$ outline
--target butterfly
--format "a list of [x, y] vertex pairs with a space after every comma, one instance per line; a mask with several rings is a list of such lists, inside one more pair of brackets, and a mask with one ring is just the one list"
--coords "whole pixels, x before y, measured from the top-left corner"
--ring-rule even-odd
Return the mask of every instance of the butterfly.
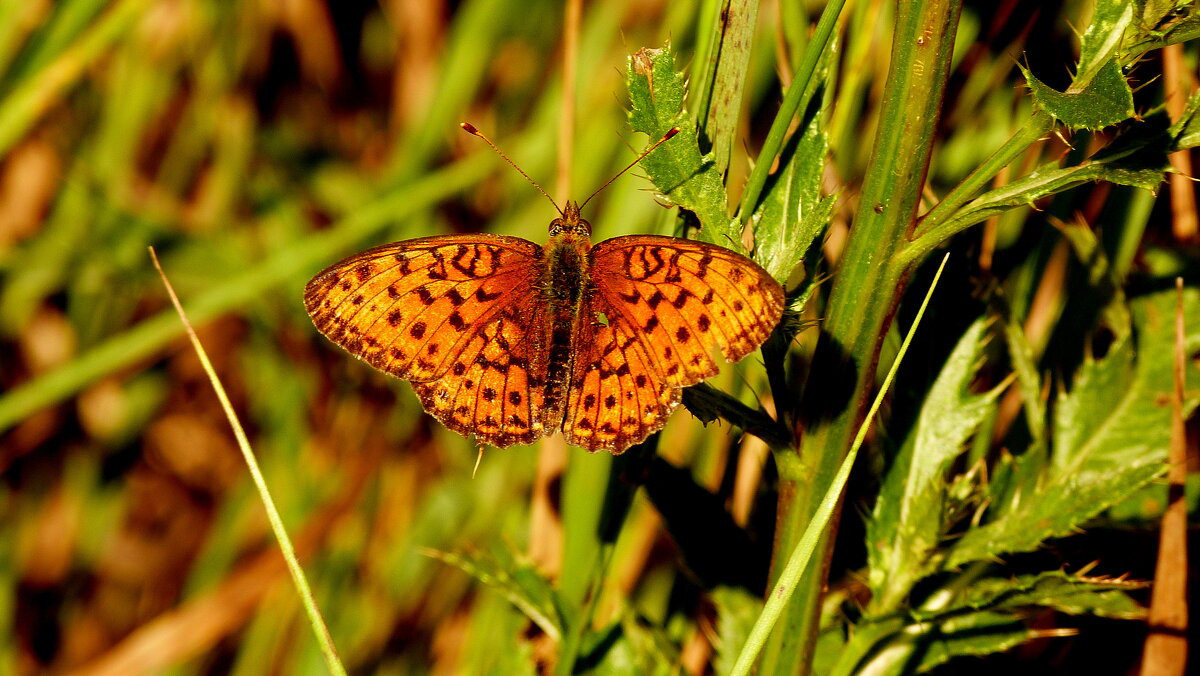
[[[769, 335], [782, 316], [784, 293], [781, 285], [754, 261], [724, 247], [692, 240], [654, 235], [620, 236], [590, 245], [591, 227], [576, 202], [568, 202], [549, 226], [549, 241], [543, 246], [518, 237], [488, 234], [441, 235], [394, 242], [348, 257], [316, 275], [305, 287], [305, 306], [317, 329], [329, 339], [377, 369], [410, 382], [426, 411], [451, 430], [497, 447], [528, 443], [561, 430], [568, 443], [593, 451], [620, 453], [662, 428], [681, 400], [681, 389], [719, 373], [712, 347], [733, 363], [754, 351]], [[639, 160], [670, 137], [670, 133], [638, 158]]]

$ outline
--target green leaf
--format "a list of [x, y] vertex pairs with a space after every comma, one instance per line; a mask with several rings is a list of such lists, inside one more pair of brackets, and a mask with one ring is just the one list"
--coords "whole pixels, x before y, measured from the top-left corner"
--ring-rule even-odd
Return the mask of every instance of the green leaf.
[[716, 609], [718, 640], [714, 647], [717, 653], [715, 668], [717, 674], [727, 674], [731, 672], [738, 657], [763, 606], [763, 600], [741, 588], [722, 586], [713, 590], [711, 597]]
[[1008, 347], [1009, 357], [1015, 371], [1026, 417], [1027, 426], [1035, 444], [1044, 443], [1046, 432], [1046, 403], [1043, 397], [1041, 380], [1035, 362], [1032, 348], [1028, 342], [1022, 326], [1012, 316], [1006, 316], [1003, 322], [1004, 335]]
[[1120, 55], [1122, 39], [1133, 23], [1135, 5], [1127, 0], [1097, 0], [1090, 23], [1081, 38], [1080, 47], [1080, 59], [1072, 88], [1077, 89], [1090, 84], [1098, 73], [1109, 68]]
[[945, 567], [953, 568], [971, 561], [987, 559], [1007, 553], [1033, 550], [1048, 538], [1072, 535], [1084, 521], [1121, 500], [1138, 488], [1161, 475], [1165, 468], [1160, 460], [1125, 468], [1110, 476], [1058, 477], [1048, 485], [1042, 484], [1033, 496], [1025, 492], [1015, 492], [1013, 497], [1017, 504], [1013, 510], [996, 521], [969, 530], [955, 545], [946, 561]]
[[1075, 77], [1066, 92], [1057, 92], [1040, 81], [1028, 69], [1020, 66], [1032, 93], [1035, 107], [1046, 111], [1072, 129], [1098, 129], [1118, 123], [1134, 116], [1132, 91], [1124, 76], [1119, 52], [1123, 37], [1133, 20], [1133, 4], [1123, 0], [1098, 0], [1092, 17], [1092, 21], [1082, 36], [1080, 50], [1080, 59]]
[[[1086, 362], [1077, 375], [1070, 393], [1060, 395], [1056, 406], [1053, 462], [1055, 471], [1062, 474], [1103, 474], [1135, 464], [1165, 460], [1170, 432], [1170, 407], [1166, 405], [1173, 387], [1173, 324], [1175, 291], [1167, 291], [1142, 298], [1130, 304], [1137, 329], [1137, 357], [1135, 361], [1129, 339], [1115, 344], [1103, 360]], [[1186, 289], [1184, 316], [1195, 317], [1200, 309], [1200, 290]], [[1200, 329], [1192, 323], [1185, 338], [1185, 348], [1189, 354], [1200, 348]], [[1185, 417], [1196, 404], [1193, 398], [1185, 402]]]
[[[1166, 125], [1162, 115], [1149, 115], [1140, 125], [1124, 133], [1111, 144], [1081, 164], [1060, 168], [1057, 162], [1045, 164], [1025, 176], [1002, 187], [985, 193], [967, 204], [940, 226], [940, 230], [956, 232], [1017, 207], [1034, 205], [1038, 200], [1090, 182], [1104, 181], [1154, 191], [1162, 183], [1164, 174], [1171, 169], [1166, 155], [1174, 150], [1171, 145], [1177, 137]], [[1196, 133], [1196, 141], [1200, 142], [1200, 133]]]
[[556, 594], [550, 582], [529, 563], [518, 563], [508, 550], [500, 548], [494, 551], [491, 557], [466, 553], [425, 550], [426, 554], [462, 570], [482, 583], [498, 591], [526, 615], [555, 642], [561, 640], [564, 622]]
[[[993, 490], [993, 521], [965, 532], [952, 549], [945, 566], [955, 567], [969, 561], [991, 558], [1007, 553], [1033, 550], [1046, 538], [1066, 536], [1074, 532], [1088, 519], [1126, 497], [1164, 472], [1169, 436], [1170, 407], [1166, 406], [1172, 387], [1172, 320], [1174, 313], [1174, 290], [1144, 297], [1130, 303], [1136, 333], [1112, 345], [1103, 360], [1085, 362], [1076, 376], [1072, 388], [1057, 398], [1053, 420], [1052, 446], [1049, 466], [1039, 475], [1035, 491], [1025, 481], [1007, 484], [1019, 488], [1000, 494]], [[1185, 316], [1200, 314], [1200, 291], [1188, 288], [1185, 292]], [[1185, 340], [1189, 355], [1200, 348], [1200, 328], [1192, 324]], [[1196, 406], [1195, 396], [1185, 401], [1185, 415]]]
[[785, 165], [783, 170], [774, 175], [755, 217], [755, 257], [772, 276], [785, 281], [827, 227], [835, 202], [834, 196], [821, 197], [821, 186], [829, 143], [824, 127], [822, 110], [815, 110], [802, 132], [793, 135], [783, 153]]
[[1035, 632], [1027, 628], [1024, 622], [1017, 620], [1006, 614], [986, 612], [979, 612], [948, 620], [940, 624], [936, 633], [929, 636], [915, 671], [921, 674], [958, 656], [978, 656], [992, 654], [1013, 648], [1037, 636]]
[[[868, 664], [855, 669], [854, 673], [896, 674], [912, 673], [913, 662], [920, 664], [915, 671], [922, 672], [958, 656], [983, 655], [1008, 649], [1040, 635], [1027, 627], [1026, 617], [1044, 607], [1072, 615], [1089, 614], [1118, 619], [1143, 619], [1146, 611], [1128, 596], [1128, 591], [1145, 587], [1147, 583], [1072, 575], [1057, 570], [1008, 578], [987, 578], [963, 584], [960, 577], [928, 597], [940, 605], [913, 610], [908, 613], [906, 626], [897, 626], [895, 614], [860, 624], [852, 637], [852, 645], [843, 654], [853, 661], [864, 655], [873, 655]], [[850, 663], [837, 673], [846, 673]]]
[[1066, 92], [1059, 92], [1041, 82], [1027, 69], [1021, 66], [1021, 70], [1033, 95], [1034, 107], [1045, 111], [1072, 129], [1087, 129], [1096, 130], [1119, 123], [1134, 116], [1132, 91], [1125, 79], [1120, 66], [1114, 58], [1100, 66], [1087, 84], [1081, 87], [1074, 83]]
[[872, 612], [888, 613], [900, 607], [915, 582], [936, 569], [940, 562], [938, 543], [948, 525], [943, 521], [946, 493], [946, 473], [966, 442], [986, 417], [1004, 385], [983, 394], [972, 394], [969, 388], [978, 367], [986, 340], [986, 320], [978, 319], [962, 336], [927, 395], [912, 431], [888, 472], [868, 526], [869, 585], [873, 593]]
[[695, 214], [701, 225], [699, 238], [724, 246], [740, 248], [740, 227], [728, 216], [727, 199], [722, 178], [710, 154], [705, 155], [700, 152], [695, 127], [684, 108], [686, 89], [683, 74], [675, 70], [674, 56], [668, 45], [661, 49], [644, 48], [629, 58], [627, 75], [631, 104], [629, 119], [632, 130], [648, 134], [652, 141], [659, 139], [675, 126], [681, 130], [678, 134], [642, 161], [640, 165], [660, 192], [672, 203]]
[[960, 600], [935, 612], [916, 611], [913, 616], [923, 621], [935, 621], [968, 609], [1001, 612], [1018, 612], [1033, 607], [1047, 607], [1072, 615], [1090, 614], [1117, 619], [1143, 619], [1147, 611], [1135, 602], [1126, 592], [1147, 587], [1145, 582], [1073, 575], [1056, 570], [1007, 578], [987, 578], [974, 582]]
[[1181, 150], [1195, 147], [1200, 144], [1200, 92], [1196, 92], [1190, 97], [1180, 118], [1174, 122], [1170, 130], [1173, 141], [1171, 150]]

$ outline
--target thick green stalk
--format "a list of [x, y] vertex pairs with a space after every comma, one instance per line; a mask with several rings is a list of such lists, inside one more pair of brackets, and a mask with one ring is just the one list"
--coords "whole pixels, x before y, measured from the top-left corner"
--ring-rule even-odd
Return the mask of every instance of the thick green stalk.
[[[911, 268], [896, 258], [906, 242], [906, 233], [913, 222], [928, 169], [935, 129], [950, 65], [961, 0], [900, 0], [897, 7], [895, 38], [870, 169], [864, 181], [859, 207], [831, 294], [826, 316], [801, 410], [802, 427], [799, 457], [779, 457], [781, 489], [772, 579], [777, 577], [836, 473], [864, 411], [874, 379], [879, 349]], [[802, 582], [767, 650], [761, 674], [807, 673], [811, 667], [819, 620], [820, 593], [826, 580], [837, 518], [821, 542], [818, 570]]]

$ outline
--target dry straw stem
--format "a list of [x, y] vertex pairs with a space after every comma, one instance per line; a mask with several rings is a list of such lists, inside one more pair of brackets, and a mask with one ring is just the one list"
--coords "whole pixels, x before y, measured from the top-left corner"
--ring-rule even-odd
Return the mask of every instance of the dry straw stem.
[[1183, 308], [1183, 279], [1176, 278], [1177, 300], [1175, 320], [1174, 389], [1172, 399], [1171, 435], [1168, 460], [1168, 504], [1162, 518], [1157, 565], [1149, 615], [1149, 634], [1146, 640], [1140, 674], [1144, 676], [1169, 676], [1182, 675], [1187, 665], [1188, 645], [1187, 573], [1188, 569], [1187, 544], [1187, 508], [1184, 490], [1187, 474], [1187, 441], [1183, 407], [1187, 357], [1185, 346], [1185, 326]]
[[297, 558], [296, 552], [286, 531], [246, 436], [221, 383], [173, 288], [163, 270], [153, 247], [149, 247], [150, 255], [199, 359], [223, 408], [247, 465], [294, 583], [331, 672], [338, 676], [345, 676], [346, 672], [337, 654], [327, 627], [316, 604], [310, 587]]
[[[1190, 151], [1185, 150], [1170, 154], [1169, 159], [1174, 172], [1168, 175], [1171, 201], [1173, 233], [1178, 240], [1191, 243], [1200, 239], [1200, 224], [1198, 220]], [[1188, 97], [1195, 88], [1195, 77], [1186, 66], [1182, 44], [1174, 44], [1164, 48], [1162, 52], [1164, 83], [1166, 90], [1166, 106], [1171, 119], [1178, 120], [1184, 112]]]

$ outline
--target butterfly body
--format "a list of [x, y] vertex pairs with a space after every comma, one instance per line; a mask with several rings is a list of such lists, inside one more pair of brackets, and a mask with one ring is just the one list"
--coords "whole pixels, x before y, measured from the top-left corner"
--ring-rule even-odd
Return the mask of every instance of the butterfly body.
[[548, 347], [544, 396], [547, 424], [558, 430], [561, 425], [566, 399], [573, 338], [579, 334], [579, 323], [589, 320], [586, 309], [592, 291], [589, 273], [590, 224], [579, 217], [577, 203], [568, 202], [564, 210], [564, 216], [551, 222], [549, 242], [543, 247], [543, 262], [538, 289], [539, 301], [534, 307], [546, 316], [544, 342]]
[[646, 235], [618, 237], [590, 245], [590, 226], [572, 201], [550, 225], [550, 240], [544, 247], [517, 237], [484, 234], [425, 237], [377, 247], [343, 260], [314, 277], [305, 288], [305, 303], [316, 327], [333, 341], [380, 370], [411, 382], [425, 410], [452, 430], [499, 447], [529, 442], [561, 430], [569, 443], [593, 450], [620, 452], [662, 427], [680, 400], [680, 389], [718, 373], [709, 349], [716, 345], [727, 360], [737, 361], [764, 341], [782, 314], [783, 292], [779, 284], [751, 260], [722, 247], [684, 239]]

